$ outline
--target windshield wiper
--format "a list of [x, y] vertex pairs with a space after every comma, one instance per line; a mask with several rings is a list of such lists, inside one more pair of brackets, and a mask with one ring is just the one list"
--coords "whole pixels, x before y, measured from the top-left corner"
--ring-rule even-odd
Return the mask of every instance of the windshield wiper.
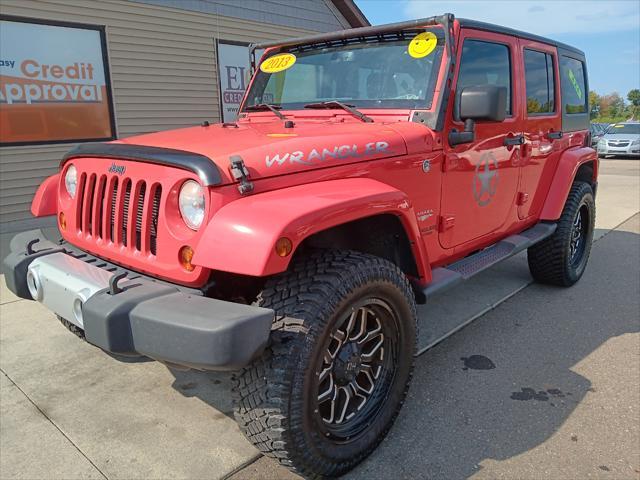
[[269, 110], [275, 114], [279, 119], [285, 120], [287, 117], [277, 110], [283, 107], [280, 106], [264, 103], [256, 104], [245, 107], [245, 110], [250, 111], [264, 111]]
[[353, 105], [349, 105], [336, 100], [323, 102], [305, 104], [303, 108], [318, 109], [336, 108], [335, 107], [341, 108], [366, 123], [372, 123], [374, 122], [372, 118], [364, 114], [356, 109]]

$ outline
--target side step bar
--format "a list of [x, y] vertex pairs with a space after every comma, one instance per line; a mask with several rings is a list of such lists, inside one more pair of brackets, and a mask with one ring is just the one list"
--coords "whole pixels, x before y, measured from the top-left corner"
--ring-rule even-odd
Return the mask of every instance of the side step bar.
[[428, 298], [449, 288], [457, 285], [500, 262], [509, 258], [552, 235], [558, 226], [554, 223], [538, 223], [533, 227], [518, 234], [510, 236], [489, 247], [445, 267], [435, 268], [432, 272], [432, 282], [423, 290], [423, 294]]

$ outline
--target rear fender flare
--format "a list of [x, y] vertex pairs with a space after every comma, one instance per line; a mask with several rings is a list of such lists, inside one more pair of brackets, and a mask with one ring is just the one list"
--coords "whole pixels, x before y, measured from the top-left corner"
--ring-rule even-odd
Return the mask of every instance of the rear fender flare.
[[557, 168], [544, 204], [541, 213], [540, 220], [556, 220], [560, 217], [570, 190], [577, 173], [581, 166], [589, 162], [593, 162], [593, 175], [592, 182], [594, 185], [597, 180], [598, 170], [598, 160], [597, 153], [592, 148], [586, 147], [577, 147], [565, 151], [561, 156]]
[[[224, 206], [213, 216], [195, 249], [193, 263], [206, 268], [251, 276], [267, 276], [285, 271], [297, 247], [309, 236], [332, 227], [369, 216], [392, 213], [399, 217], [409, 239], [421, 279], [429, 281], [431, 277], [426, 250], [420, 236], [414, 211], [405, 193], [379, 181], [366, 178], [353, 178], [306, 184], [243, 197]], [[275, 251], [276, 241], [282, 237], [289, 238], [293, 244], [293, 253], [285, 257], [278, 256]]]
[[31, 208], [31, 213], [36, 217], [40, 217], [54, 215], [57, 213], [57, 192], [60, 174], [58, 173], [45, 179], [38, 188], [32, 201]]

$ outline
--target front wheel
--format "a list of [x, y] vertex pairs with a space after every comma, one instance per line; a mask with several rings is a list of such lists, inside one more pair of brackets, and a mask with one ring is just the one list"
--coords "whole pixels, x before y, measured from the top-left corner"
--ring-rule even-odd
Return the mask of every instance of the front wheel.
[[593, 237], [595, 222], [595, 205], [592, 187], [588, 183], [577, 181], [572, 186], [556, 229], [553, 235], [528, 249], [528, 262], [531, 274], [537, 282], [561, 286], [571, 286], [579, 280], [585, 271], [590, 253]]
[[270, 279], [258, 299], [258, 305], [276, 310], [276, 318], [272, 332], [272, 343], [263, 356], [234, 376], [235, 417], [242, 431], [256, 447], [292, 470], [307, 477], [338, 476], [350, 470], [374, 450], [389, 430], [399, 411], [408, 389], [416, 346], [416, 309], [412, 291], [407, 279], [395, 265], [383, 259], [355, 252], [323, 251], [295, 260], [289, 271]]
[[55, 315], [62, 324], [66, 328], [80, 339], [85, 340], [85, 337], [84, 330], [69, 321], [58, 315]]

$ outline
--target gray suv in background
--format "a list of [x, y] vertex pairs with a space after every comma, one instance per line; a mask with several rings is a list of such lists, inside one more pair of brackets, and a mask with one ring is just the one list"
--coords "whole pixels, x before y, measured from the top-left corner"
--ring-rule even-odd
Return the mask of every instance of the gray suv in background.
[[640, 157], [640, 122], [624, 122], [611, 125], [607, 130], [603, 137], [598, 141], [597, 150], [600, 156], [614, 155], [619, 156], [633, 156]]

